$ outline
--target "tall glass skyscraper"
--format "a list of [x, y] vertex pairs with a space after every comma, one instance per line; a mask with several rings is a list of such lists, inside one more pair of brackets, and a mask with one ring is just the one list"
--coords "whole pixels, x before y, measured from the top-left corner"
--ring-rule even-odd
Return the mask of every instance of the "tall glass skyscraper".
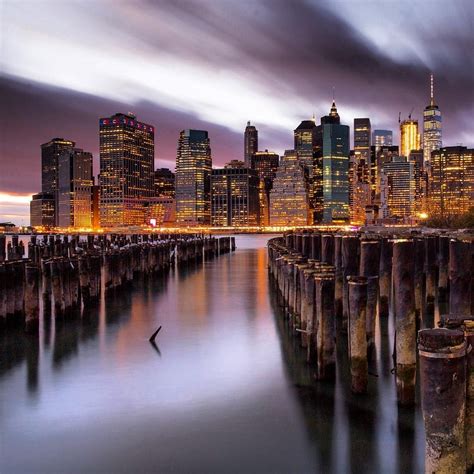
[[335, 102], [333, 101], [329, 115], [321, 118], [321, 125], [318, 126], [316, 132], [317, 157], [321, 157], [320, 161], [322, 168], [322, 213], [314, 215], [322, 218], [322, 222], [326, 223], [341, 222], [348, 222], [349, 216], [349, 126], [341, 125]]
[[250, 121], [248, 121], [244, 134], [244, 162], [247, 168], [251, 168], [251, 159], [252, 155], [258, 151], [258, 131], [254, 125], [251, 125]]
[[89, 228], [92, 224], [92, 195], [93, 175], [92, 170], [93, 162], [93, 158], [91, 153], [75, 148], [75, 149], [63, 151], [58, 160], [58, 226], [62, 227], [81, 228]]
[[209, 225], [211, 221], [211, 181], [212, 163], [210, 143], [207, 130], [181, 130], [178, 145], [176, 171], [176, 217], [178, 225], [187, 226]]
[[425, 168], [429, 168], [431, 160], [431, 153], [436, 150], [439, 150], [442, 146], [442, 120], [441, 111], [434, 101], [434, 91], [433, 74], [430, 75], [430, 101], [429, 105], [425, 107], [423, 114], [423, 156]]
[[373, 133], [372, 140], [372, 145], [376, 147], [376, 151], [377, 153], [379, 149], [384, 146], [392, 146], [393, 138], [393, 132], [390, 130], [375, 129]]
[[41, 145], [42, 173], [42, 192], [51, 195], [54, 200], [54, 215], [53, 217], [54, 225], [58, 225], [58, 163], [59, 157], [63, 151], [73, 149], [75, 145], [75, 142], [62, 138], [54, 138], [48, 142]]
[[418, 121], [410, 118], [401, 122], [400, 125], [400, 155], [408, 158], [412, 150], [416, 150], [420, 149], [420, 137], [418, 125]]
[[100, 219], [102, 227], [128, 226], [132, 225], [137, 226], [145, 224], [146, 209], [145, 205], [154, 193], [154, 127], [148, 124], [137, 121], [135, 115], [119, 113], [107, 118], [101, 118], [99, 122], [100, 144]]

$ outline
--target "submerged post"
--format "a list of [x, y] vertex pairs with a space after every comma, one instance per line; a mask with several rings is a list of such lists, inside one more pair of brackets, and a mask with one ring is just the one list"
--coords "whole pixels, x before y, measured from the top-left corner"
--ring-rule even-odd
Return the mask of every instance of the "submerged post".
[[414, 403], [415, 399], [416, 359], [416, 325], [414, 291], [414, 244], [412, 240], [400, 239], [393, 242], [393, 274], [394, 296], [395, 330], [396, 374], [397, 392], [398, 402], [402, 405], [410, 405]]
[[357, 277], [351, 276], [348, 280], [349, 312], [349, 352], [351, 379], [351, 389], [353, 393], [367, 393], [368, 375], [367, 344], [366, 333], [366, 318], [367, 296], [367, 279], [364, 277]]
[[471, 243], [466, 240], [451, 239], [449, 247], [449, 282], [450, 286], [449, 309], [449, 314], [470, 314], [471, 310], [471, 274], [472, 270], [471, 249]]
[[418, 344], [420, 359], [420, 370], [422, 409], [426, 436], [425, 459], [425, 474], [437, 473], [464, 474], [466, 470], [465, 429], [466, 375], [466, 345], [463, 332], [457, 330], [441, 329], [426, 329], [419, 331]]

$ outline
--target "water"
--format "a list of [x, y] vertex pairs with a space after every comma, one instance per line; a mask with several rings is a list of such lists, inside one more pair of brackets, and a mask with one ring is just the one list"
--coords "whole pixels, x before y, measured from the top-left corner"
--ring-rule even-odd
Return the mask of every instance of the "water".
[[[135, 287], [102, 300], [100, 307], [85, 318], [60, 325], [43, 322], [39, 339], [18, 334], [0, 335], [0, 473], [144, 472], [240, 472], [403, 473], [423, 471], [423, 429], [420, 410], [398, 410], [391, 359], [393, 326], [385, 321], [378, 326], [376, 376], [370, 376], [369, 396], [351, 396], [344, 345], [339, 343], [337, 380], [335, 384], [315, 382], [294, 337], [289, 334], [269, 287], [266, 258], [266, 236], [242, 236], [237, 238], [238, 251]], [[147, 340], [160, 324], [162, 328], [154, 348]]]

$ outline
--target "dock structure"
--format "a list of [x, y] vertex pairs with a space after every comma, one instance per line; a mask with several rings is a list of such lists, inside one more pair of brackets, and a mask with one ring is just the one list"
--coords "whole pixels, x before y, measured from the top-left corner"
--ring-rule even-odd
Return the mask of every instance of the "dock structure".
[[[392, 319], [394, 329], [393, 352], [393, 368], [398, 405], [410, 407], [421, 402], [426, 432], [425, 473], [444, 472], [457, 473], [474, 472], [474, 329], [474, 297], [474, 236], [459, 232], [431, 231], [399, 231], [381, 230], [377, 232], [361, 229], [357, 231], [312, 231], [289, 232], [268, 242], [268, 260], [271, 285], [288, 326], [307, 352], [307, 362], [313, 370], [315, 379], [333, 380], [336, 362], [334, 355], [339, 343], [347, 356], [351, 389], [355, 396], [370, 392], [370, 373], [368, 368], [375, 349], [375, 328], [386, 320]], [[417, 384], [420, 388], [420, 400], [416, 400]]]
[[121, 235], [117, 234], [83, 235], [32, 235], [27, 245], [28, 254], [25, 258], [25, 245], [18, 235], [13, 235], [8, 244], [4, 235], [0, 236], [0, 331], [6, 331], [13, 326], [23, 326], [27, 333], [39, 332], [40, 308], [44, 317], [53, 317], [58, 321], [79, 314], [84, 310], [99, 303], [102, 292], [109, 293], [129, 287], [140, 277], [152, 278], [165, 274], [172, 268], [179, 268], [211, 259], [235, 250], [235, 236], [216, 237], [197, 234], [170, 235], [144, 234]]

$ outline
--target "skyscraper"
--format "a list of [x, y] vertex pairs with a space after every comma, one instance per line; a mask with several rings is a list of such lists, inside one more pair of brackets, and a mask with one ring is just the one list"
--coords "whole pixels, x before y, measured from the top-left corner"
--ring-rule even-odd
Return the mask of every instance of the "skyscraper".
[[260, 225], [269, 225], [269, 206], [270, 192], [273, 186], [273, 182], [279, 165], [279, 156], [277, 153], [266, 151], [258, 151], [254, 153], [251, 159], [251, 166], [257, 173], [260, 179], [259, 188], [260, 218]]
[[385, 162], [382, 167], [382, 186], [381, 195], [385, 197], [382, 201], [382, 208], [388, 207], [390, 217], [396, 218], [401, 220], [406, 218], [413, 217], [415, 213], [416, 186], [415, 177], [415, 164], [404, 156], [392, 156], [390, 161]]
[[309, 211], [307, 190], [303, 165], [299, 161], [297, 154], [295, 150], [286, 150], [282, 158], [273, 183], [273, 187], [270, 193], [270, 225], [275, 226], [304, 226], [308, 224], [308, 217]]
[[297, 153], [298, 159], [305, 169], [305, 174], [308, 197], [308, 203], [310, 210], [310, 224], [314, 222], [314, 210], [316, 206], [316, 201], [317, 191], [321, 188], [322, 178], [322, 168], [318, 165], [318, 161], [316, 151], [316, 128], [315, 119], [310, 120], [303, 120], [294, 131], [294, 148]]
[[254, 125], [251, 124], [249, 120], [245, 129], [244, 136], [244, 161], [245, 165], [249, 168], [251, 167], [251, 156], [258, 151], [258, 131]]
[[210, 143], [207, 131], [189, 129], [181, 131], [178, 144], [176, 172], [176, 218], [178, 224], [188, 226], [209, 225], [211, 220], [211, 189], [210, 180], [212, 169], [212, 163]]
[[61, 152], [58, 161], [58, 226], [76, 228], [84, 227], [89, 228], [92, 224], [92, 187], [93, 183], [92, 166], [92, 154], [81, 149], [75, 148]]
[[75, 142], [62, 138], [54, 138], [48, 142], [41, 145], [42, 173], [42, 192], [53, 196], [54, 202], [54, 225], [57, 225], [58, 221], [57, 215], [58, 211], [58, 160], [61, 153], [65, 150], [69, 150], [75, 147]]
[[318, 182], [315, 183], [315, 221], [321, 220], [326, 223], [345, 222], [349, 220], [349, 126], [341, 125], [335, 102], [333, 101], [329, 115], [321, 118], [321, 124], [316, 129], [316, 156], [317, 164], [320, 168], [322, 176], [321, 184], [318, 190]]
[[372, 140], [372, 145], [376, 147], [376, 151], [377, 151], [383, 146], [392, 146], [393, 136], [393, 132], [390, 130], [375, 129], [373, 133]]
[[108, 118], [101, 118], [99, 122], [100, 134], [100, 173], [99, 182], [101, 187], [100, 196], [100, 217], [102, 227], [127, 226], [133, 225], [138, 226], [145, 223], [145, 202], [153, 196], [154, 148], [154, 127], [145, 123], [137, 121], [135, 115], [118, 113]]
[[405, 120], [400, 123], [400, 152], [401, 156], [409, 157], [411, 151], [420, 149], [420, 137], [418, 125], [418, 121], [413, 119], [412, 120], [410, 115], [409, 118]]
[[358, 154], [364, 161], [367, 165], [370, 161], [371, 133], [371, 124], [369, 118], [354, 118], [354, 151], [357, 158]]
[[443, 147], [438, 150], [433, 151], [431, 155], [431, 160], [429, 184], [429, 214], [436, 215], [445, 218], [463, 213], [473, 206], [474, 198], [474, 149], [469, 149], [463, 146], [455, 146], [451, 147]]
[[440, 108], [435, 104], [434, 97], [434, 92], [433, 73], [430, 76], [430, 101], [429, 105], [425, 107], [423, 114], [423, 152], [424, 166], [427, 170], [430, 164], [432, 151], [440, 149], [442, 146], [442, 118]]
[[234, 227], [245, 226], [255, 226], [259, 225], [259, 180], [257, 171], [236, 165], [231, 163], [222, 169], [213, 169], [211, 177], [212, 215], [212, 226], [230, 226]]
[[52, 194], [44, 193], [38, 193], [33, 195], [30, 204], [30, 225], [33, 227], [40, 227], [51, 228], [55, 226], [55, 200]]

